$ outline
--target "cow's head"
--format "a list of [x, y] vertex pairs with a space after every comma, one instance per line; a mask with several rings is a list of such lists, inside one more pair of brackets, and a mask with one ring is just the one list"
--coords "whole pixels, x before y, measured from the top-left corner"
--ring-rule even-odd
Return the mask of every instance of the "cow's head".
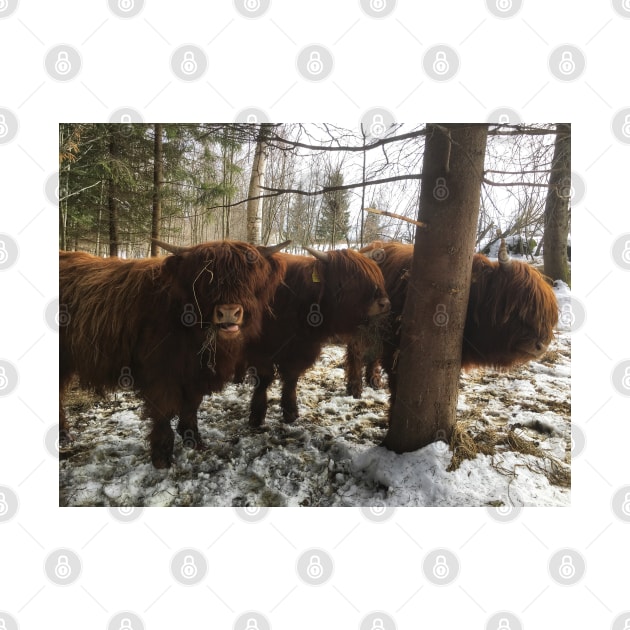
[[254, 337], [260, 334], [263, 314], [285, 272], [285, 261], [275, 253], [288, 245], [290, 241], [272, 247], [254, 246], [241, 242], [216, 241], [189, 247], [179, 247], [155, 240], [161, 247], [173, 254], [164, 261], [163, 270], [166, 288], [174, 301], [182, 324], [186, 326], [211, 326], [215, 328], [220, 339], [233, 339], [243, 334]]
[[335, 327], [338, 333], [345, 329], [349, 331], [372, 318], [386, 314], [390, 309], [390, 303], [385, 289], [383, 275], [377, 264], [361, 254], [352, 250], [334, 250], [325, 252], [304, 248], [318, 260], [313, 271], [317, 279], [322, 281], [323, 297], [322, 301], [326, 303], [329, 311], [335, 318]]
[[473, 262], [472, 279], [465, 331], [462, 361], [463, 365], [490, 365], [505, 367], [535, 359], [545, 353], [552, 340], [558, 317], [557, 301], [553, 290], [538, 271], [525, 263], [510, 260], [503, 241], [497, 262], [492, 262], [482, 255], [475, 255]]

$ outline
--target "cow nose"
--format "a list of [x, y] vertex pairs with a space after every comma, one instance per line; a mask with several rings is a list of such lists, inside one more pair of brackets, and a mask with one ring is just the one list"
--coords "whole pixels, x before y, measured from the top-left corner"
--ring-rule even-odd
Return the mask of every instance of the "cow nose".
[[541, 352], [547, 347], [542, 342], [538, 341], [535, 346], [537, 351], [540, 352]]
[[391, 306], [390, 302], [388, 298], [382, 298], [378, 300], [378, 304], [380, 308], [383, 313], [387, 312], [390, 310]]
[[243, 317], [243, 309], [241, 305], [235, 304], [230, 304], [226, 305], [219, 305], [215, 307], [215, 324], [241, 324]]

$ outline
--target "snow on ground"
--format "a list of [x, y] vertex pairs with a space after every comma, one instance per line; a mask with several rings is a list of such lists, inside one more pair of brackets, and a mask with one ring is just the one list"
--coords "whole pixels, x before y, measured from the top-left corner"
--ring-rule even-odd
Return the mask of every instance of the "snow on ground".
[[[270, 405], [265, 428], [253, 430], [247, 424], [251, 386], [231, 383], [222, 393], [205, 399], [199, 412], [199, 427], [208, 449], [202, 452], [186, 449], [177, 435], [172, 469], [156, 471], [150, 463], [147, 440], [148, 424], [140, 419], [140, 403], [131, 393], [118, 392], [103, 401], [74, 390], [69, 397], [69, 419], [77, 441], [60, 452], [60, 506], [510, 506], [514, 505], [565, 506], [570, 504], [570, 338], [567, 325], [560, 325], [554, 344], [543, 360], [507, 371], [475, 370], [462, 375], [458, 409], [458, 438], [453, 450], [441, 441], [411, 453], [397, 455], [379, 446], [387, 427], [388, 391], [366, 388], [360, 401], [345, 395], [342, 346], [327, 345], [318, 363], [300, 380], [298, 392], [300, 417], [294, 426], [281, 423], [280, 394], [277, 382], [269, 391]], [[571, 297], [566, 285], [557, 290], [561, 305]]]

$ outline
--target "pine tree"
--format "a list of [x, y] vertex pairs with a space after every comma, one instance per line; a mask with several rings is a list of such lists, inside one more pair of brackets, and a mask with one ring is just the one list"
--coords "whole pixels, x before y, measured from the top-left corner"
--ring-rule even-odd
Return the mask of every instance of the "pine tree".
[[[345, 190], [335, 190], [324, 193], [322, 200], [320, 213], [316, 231], [316, 238], [318, 242], [329, 245], [332, 249], [341, 239], [348, 240], [350, 214], [348, 209], [349, 205], [349, 193]], [[324, 187], [334, 187], [343, 185], [344, 181], [343, 174], [339, 168], [327, 175]]]

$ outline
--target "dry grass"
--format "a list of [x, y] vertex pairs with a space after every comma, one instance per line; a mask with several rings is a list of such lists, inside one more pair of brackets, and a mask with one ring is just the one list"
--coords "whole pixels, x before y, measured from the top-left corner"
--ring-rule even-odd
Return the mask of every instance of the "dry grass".
[[483, 426], [473, 418], [473, 414], [469, 413], [457, 423], [450, 438], [450, 447], [453, 455], [448, 470], [449, 472], [457, 470], [463, 461], [475, 459], [480, 454], [492, 457], [492, 465], [497, 471], [506, 476], [514, 477], [515, 471], [502, 465], [501, 453], [509, 451], [531, 456], [533, 460], [524, 464], [532, 472], [545, 475], [551, 484], [568, 489], [571, 485], [571, 477], [570, 466], [539, 447], [538, 442], [528, 437], [516, 427], [498, 428], [491, 423], [485, 423]]

